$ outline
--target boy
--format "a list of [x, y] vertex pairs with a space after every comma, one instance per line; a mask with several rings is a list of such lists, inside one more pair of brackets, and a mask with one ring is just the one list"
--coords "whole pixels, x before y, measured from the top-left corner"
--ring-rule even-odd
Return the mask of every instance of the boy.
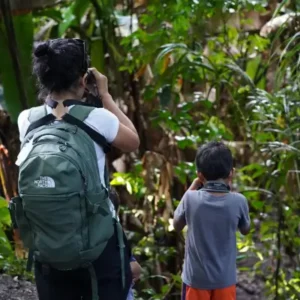
[[246, 198], [240, 194], [230, 192], [230, 185], [233, 174], [233, 159], [230, 151], [222, 142], [211, 142], [199, 148], [196, 157], [197, 177], [183, 197], [174, 214], [174, 227], [176, 231], [181, 231], [187, 224], [188, 228], [186, 243], [185, 258], [182, 277], [183, 281], [183, 300], [236, 300], [236, 232], [238, 228], [243, 235], [249, 234], [250, 228], [249, 210]]
[[[128, 300], [134, 300], [134, 295], [133, 290], [132, 288], [135, 282], [140, 278], [141, 272], [141, 267], [134, 257], [131, 253], [131, 250], [130, 252], [130, 264], [133, 280], [133, 282], [128, 294], [127, 299]], [[115, 189], [111, 189], [110, 194], [110, 199], [114, 205], [117, 216], [119, 214], [119, 210], [120, 202], [118, 194]]]

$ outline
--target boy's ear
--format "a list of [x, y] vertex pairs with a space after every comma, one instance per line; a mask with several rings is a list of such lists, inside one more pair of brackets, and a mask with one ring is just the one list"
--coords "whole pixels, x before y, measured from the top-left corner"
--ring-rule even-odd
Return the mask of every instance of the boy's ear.
[[202, 173], [198, 171], [197, 174], [198, 177], [201, 183], [204, 184], [206, 180]]
[[229, 175], [229, 179], [232, 179], [235, 174], [235, 168], [233, 168], [230, 173]]

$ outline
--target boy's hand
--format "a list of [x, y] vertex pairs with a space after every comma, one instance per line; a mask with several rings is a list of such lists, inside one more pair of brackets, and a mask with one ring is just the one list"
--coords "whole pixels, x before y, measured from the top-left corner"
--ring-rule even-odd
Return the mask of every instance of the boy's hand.
[[199, 178], [198, 177], [194, 179], [189, 189], [190, 190], [197, 190], [203, 186], [203, 182], [199, 179], [201, 178]]

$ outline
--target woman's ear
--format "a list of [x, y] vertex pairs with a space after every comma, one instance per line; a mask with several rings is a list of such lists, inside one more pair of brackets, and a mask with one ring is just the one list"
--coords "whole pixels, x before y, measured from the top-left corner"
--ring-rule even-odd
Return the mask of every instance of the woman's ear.
[[82, 77], [80, 79], [80, 86], [83, 86], [81, 87], [86, 88], [87, 84], [87, 78], [88, 74], [87, 73]]

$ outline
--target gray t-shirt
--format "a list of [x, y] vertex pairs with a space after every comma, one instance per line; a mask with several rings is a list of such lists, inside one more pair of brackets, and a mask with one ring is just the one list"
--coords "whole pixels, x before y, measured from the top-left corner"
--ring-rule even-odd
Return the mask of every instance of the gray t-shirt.
[[248, 228], [250, 225], [249, 211], [247, 201], [243, 195], [236, 193], [230, 193], [223, 195], [217, 196], [204, 191], [193, 191], [189, 190], [185, 194], [175, 212], [174, 218], [184, 221], [188, 227], [185, 251], [185, 258], [182, 277], [183, 282], [192, 288], [211, 290], [225, 288], [236, 284], [236, 257], [237, 253], [236, 244], [236, 230], [242, 228]]

